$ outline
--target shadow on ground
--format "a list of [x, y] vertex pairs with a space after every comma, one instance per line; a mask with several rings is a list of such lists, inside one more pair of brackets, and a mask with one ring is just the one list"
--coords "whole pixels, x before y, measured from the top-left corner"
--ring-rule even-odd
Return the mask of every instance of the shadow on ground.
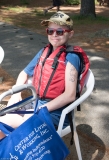
[[[105, 146], [103, 142], [97, 135], [92, 132], [92, 127], [88, 125], [84, 124], [81, 124], [77, 126], [77, 129], [79, 137], [81, 152], [83, 160], [106, 160], [106, 158], [104, 157], [106, 153], [105, 154], [106, 150]], [[74, 143], [71, 147], [70, 143], [70, 139], [71, 135], [70, 133], [69, 135], [64, 137], [63, 139], [64, 141], [67, 145], [70, 151], [70, 155], [68, 156], [66, 160], [78, 160], [76, 148], [75, 150], [75, 145]]]

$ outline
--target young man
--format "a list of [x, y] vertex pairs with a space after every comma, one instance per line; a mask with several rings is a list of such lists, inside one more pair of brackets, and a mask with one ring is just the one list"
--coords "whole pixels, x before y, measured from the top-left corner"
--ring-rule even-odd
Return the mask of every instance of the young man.
[[[17, 87], [19, 85], [25, 84], [28, 78], [29, 77], [33, 77], [33, 85], [35, 86], [38, 97], [38, 100], [37, 107], [40, 107], [47, 106], [48, 109], [52, 118], [54, 125], [57, 126], [59, 121], [60, 116], [63, 109], [64, 108], [70, 103], [74, 101], [76, 97], [76, 89], [79, 69], [80, 67], [80, 61], [79, 57], [75, 54], [66, 52], [68, 44], [69, 39], [71, 39], [74, 33], [73, 28], [73, 22], [71, 18], [66, 14], [62, 12], [58, 11], [60, 12], [55, 13], [50, 19], [42, 21], [40, 25], [47, 26], [47, 27], [46, 31], [48, 36], [49, 44], [38, 52], [34, 58], [27, 66], [23, 71], [21, 71], [17, 79], [16, 83]], [[29, 117], [32, 115], [25, 115], [23, 116], [15, 114], [16, 115], [7, 114], [7, 115], [0, 117], [0, 121], [6, 123], [11, 126], [16, 128], [17, 127], [22, 123]], [[10, 100], [9, 101], [8, 105], [15, 103], [21, 100], [21, 93], [17, 93], [17, 94], [12, 95]], [[67, 124], [67, 118], [66, 120], [65, 124], [66, 122]]]

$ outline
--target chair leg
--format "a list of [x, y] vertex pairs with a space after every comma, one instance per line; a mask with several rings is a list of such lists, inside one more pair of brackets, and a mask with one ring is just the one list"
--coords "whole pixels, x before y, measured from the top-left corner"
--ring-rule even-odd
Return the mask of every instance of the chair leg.
[[80, 147], [78, 136], [76, 131], [74, 131], [74, 139], [77, 152], [78, 158], [78, 160], [82, 160], [82, 157]]
[[78, 160], [82, 160], [82, 157], [80, 147], [78, 135], [76, 130], [75, 119], [75, 111], [73, 109], [72, 116], [73, 123], [74, 135], [74, 140], [77, 153], [78, 157]]

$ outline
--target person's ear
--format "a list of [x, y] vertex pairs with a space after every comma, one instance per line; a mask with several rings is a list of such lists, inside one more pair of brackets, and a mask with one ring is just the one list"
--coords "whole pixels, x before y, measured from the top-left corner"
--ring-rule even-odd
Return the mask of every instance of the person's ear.
[[74, 33], [74, 31], [72, 30], [69, 35], [69, 38], [73, 38], [72, 37]]

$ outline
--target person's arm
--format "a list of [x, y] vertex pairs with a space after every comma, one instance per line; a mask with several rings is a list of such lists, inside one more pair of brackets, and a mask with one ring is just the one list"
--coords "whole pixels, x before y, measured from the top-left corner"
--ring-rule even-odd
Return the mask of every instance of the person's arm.
[[[34, 72], [34, 68], [36, 65], [38, 61], [38, 60], [40, 57], [42, 53], [43, 49], [41, 49], [32, 60], [24, 69], [25, 70], [21, 71], [18, 77], [15, 85], [13, 86], [17, 86], [25, 84], [28, 79], [29, 76], [32, 77]], [[21, 94], [19, 91], [19, 93], [12, 95], [9, 101], [7, 106], [11, 105], [20, 101], [21, 100], [22, 100]]]
[[51, 111], [55, 110], [64, 106], [75, 100], [76, 96], [76, 89], [77, 83], [78, 73], [74, 66], [69, 62], [68, 62], [66, 66], [65, 75], [65, 89], [64, 93], [61, 94], [61, 95], [54, 99], [42, 106], [47, 106], [48, 110]]
[[24, 71], [21, 71], [17, 79], [16, 83], [17, 87], [19, 85], [25, 84], [28, 78], [28, 77], [27, 73], [23, 70]]
[[[13, 86], [17, 86], [25, 84], [28, 78], [28, 75], [23, 71], [21, 71], [18, 77], [15, 85]], [[9, 106], [22, 100], [21, 96], [21, 92], [15, 94], [13, 94], [8, 102], [7, 106]]]

